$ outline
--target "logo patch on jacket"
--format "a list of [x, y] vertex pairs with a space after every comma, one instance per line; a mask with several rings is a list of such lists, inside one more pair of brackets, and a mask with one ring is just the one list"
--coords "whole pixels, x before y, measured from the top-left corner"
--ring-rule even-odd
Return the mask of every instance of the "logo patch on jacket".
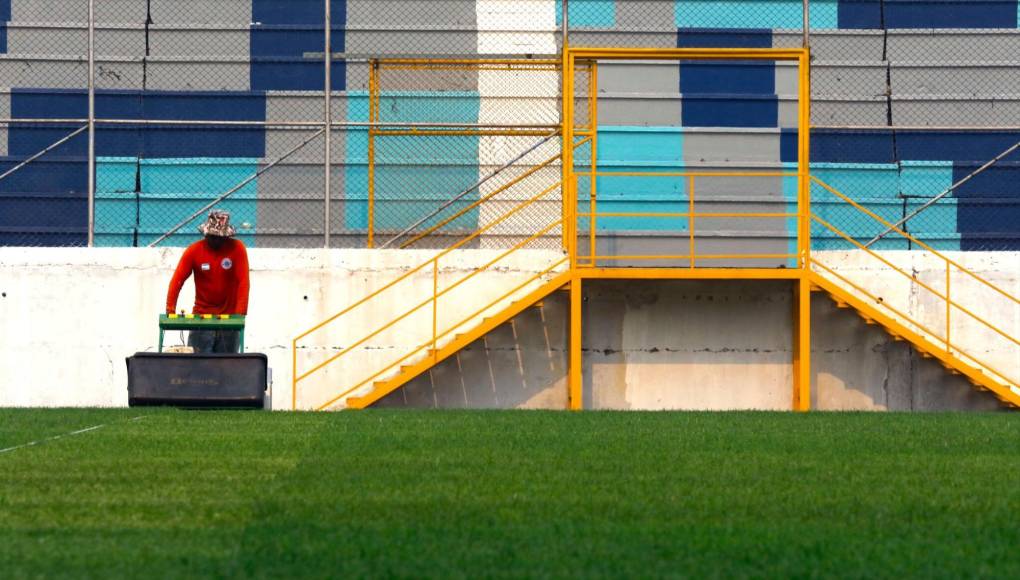
[[203, 271], [209, 271], [211, 267], [209, 263], [203, 263], [200, 265], [200, 269]]
[[221, 263], [222, 268], [226, 270], [227, 270], [231, 269], [233, 265], [232, 260], [228, 258], [224, 258]]

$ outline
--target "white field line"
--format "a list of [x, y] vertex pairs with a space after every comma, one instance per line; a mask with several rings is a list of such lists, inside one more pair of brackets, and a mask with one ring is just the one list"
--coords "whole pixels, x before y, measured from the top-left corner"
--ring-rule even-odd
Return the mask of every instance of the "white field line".
[[[54, 436], [7, 448], [0, 449], [0, 454], [11, 452], [19, 449], [36, 446], [57, 440], [63, 438], [83, 434], [97, 430], [107, 426], [107, 424], [101, 424], [59, 435]], [[136, 421], [145, 417], [143, 415], [130, 419], [130, 421]]]

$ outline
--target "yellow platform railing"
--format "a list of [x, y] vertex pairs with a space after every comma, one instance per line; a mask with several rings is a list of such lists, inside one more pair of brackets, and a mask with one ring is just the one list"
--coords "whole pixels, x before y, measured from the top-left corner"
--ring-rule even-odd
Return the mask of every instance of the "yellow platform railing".
[[[398, 324], [424, 311], [431, 317], [431, 331], [427, 340], [417, 342], [405, 351], [397, 350], [392, 356], [363, 368], [358, 368], [360, 375], [335, 387], [333, 394], [309, 406], [319, 410], [332, 407], [408, 361], [427, 356], [435, 357], [443, 343], [450, 340], [459, 331], [469, 331], [471, 322], [510, 299], [517, 293], [555, 274], [558, 269], [569, 269], [568, 258], [560, 252], [551, 253], [558, 258], [536, 266], [537, 271], [528, 273], [525, 280], [492, 299], [482, 299], [483, 306], [464, 316], [441, 323], [440, 300], [458, 289], [471, 288], [469, 283], [485, 273], [507, 265], [514, 256], [537, 242], [559, 246], [564, 219], [556, 202], [556, 211], [528, 213], [526, 234], [519, 234], [522, 239], [458, 278], [445, 284], [440, 283], [443, 262], [454, 252], [487, 234], [492, 235], [495, 228], [516, 217], [519, 227], [523, 211], [542, 202], [555, 202], [555, 194], [560, 193], [561, 183], [558, 172], [554, 182], [526, 199], [513, 202], [513, 207], [386, 284], [295, 337], [292, 342], [292, 408], [298, 408], [299, 391], [305, 382], [328, 367], [346, 362], [358, 367], [358, 362], [349, 360], [352, 352], [368, 346], [372, 340], [395, 328]], [[397, 310], [378, 320], [371, 321], [370, 329], [341, 347], [333, 354], [307, 368], [300, 368], [298, 354], [303, 342], [313, 335], [341, 327], [355, 310], [382, 301], [378, 300], [383, 294], [401, 289], [401, 284], [431, 272], [431, 292], [421, 300], [410, 299], [405, 295], [388, 295], [383, 306]], [[528, 170], [425, 232], [414, 237], [406, 246], [424, 237], [471, 210], [559, 159], [557, 155]], [[328, 343], [330, 337], [322, 337]]]
[[[957, 359], [991, 377], [1016, 396], [1020, 396], [1020, 340], [1011, 332], [989, 318], [1015, 317], [1020, 311], [1020, 299], [1009, 292], [893, 224], [818, 178], [812, 176], [812, 181], [826, 192], [837, 206], [867, 217], [889, 230], [892, 238], [919, 249], [878, 251], [866, 245], [871, 235], [863, 242], [813, 211], [811, 219], [821, 230], [834, 234], [846, 250], [813, 250], [809, 259], [814, 273], [830, 280], [865, 301], [866, 306], [880, 313], [891, 314], [896, 323], [890, 331], [905, 334], [913, 333], [933, 345], [939, 352], [932, 353], [945, 360]], [[927, 271], [936, 274], [926, 279], [923, 273], [897, 263], [905, 258], [913, 265], [919, 259], [938, 266]], [[916, 300], [889, 286], [896, 279], [904, 281], [924, 295]], [[935, 304], [935, 308], [922, 309], [922, 304]], [[863, 261], [847, 260], [851, 256], [863, 257]], [[895, 275], [883, 278], [884, 271]], [[993, 348], [995, 339], [999, 341], [997, 350]]]

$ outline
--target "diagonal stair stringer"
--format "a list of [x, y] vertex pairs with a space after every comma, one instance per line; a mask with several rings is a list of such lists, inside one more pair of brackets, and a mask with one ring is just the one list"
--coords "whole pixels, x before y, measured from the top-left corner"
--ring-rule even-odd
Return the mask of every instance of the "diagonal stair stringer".
[[985, 372], [978, 366], [968, 363], [920, 333], [910, 329], [890, 315], [883, 312], [871, 304], [866, 299], [834, 282], [818, 271], [812, 271], [810, 275], [812, 286], [823, 291], [838, 304], [844, 303], [850, 306], [860, 315], [881, 325], [891, 336], [901, 338], [909, 342], [920, 352], [936, 359], [947, 369], [952, 369], [964, 376], [978, 389], [989, 391], [1001, 401], [1013, 408], [1020, 408], [1020, 386], [1005, 383], [997, 380]]
[[418, 361], [406, 366], [402, 366], [396, 374], [384, 380], [373, 383], [371, 390], [366, 394], [347, 398], [346, 403], [347, 409], [364, 409], [421, 375], [527, 309], [534, 306], [556, 291], [565, 287], [570, 283], [572, 273], [568, 270], [558, 274], [521, 298], [514, 301], [496, 314], [485, 318], [465, 332], [455, 335], [453, 339], [443, 346], [435, 350], [430, 350]]

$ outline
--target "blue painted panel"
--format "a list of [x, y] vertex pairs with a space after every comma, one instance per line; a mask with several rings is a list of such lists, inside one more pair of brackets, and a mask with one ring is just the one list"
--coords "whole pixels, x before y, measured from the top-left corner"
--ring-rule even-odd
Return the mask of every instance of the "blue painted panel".
[[[265, 132], [263, 127], [238, 128], [180, 127], [146, 127], [119, 126], [104, 127], [97, 131], [97, 153], [102, 156], [197, 157], [239, 156], [244, 157], [263, 157], [265, 152]], [[260, 93], [212, 92], [101, 91], [96, 96], [97, 114], [102, 117], [128, 119], [134, 118], [166, 120], [265, 120], [265, 95]], [[87, 116], [87, 93], [80, 90], [15, 90], [11, 97], [12, 118], [71, 118]], [[9, 135], [9, 150], [12, 155], [28, 155], [36, 153], [79, 127], [74, 125], [53, 127], [16, 124], [11, 127]], [[59, 148], [61, 154], [84, 155], [87, 143], [83, 134]]]
[[[838, 130], [820, 130], [816, 129], [811, 131], [811, 162], [844, 163], [893, 163], [895, 159], [893, 144], [893, 135], [891, 130], [848, 131]], [[784, 129], [781, 136], [781, 149], [782, 161], [787, 162], [797, 161], [797, 129]], [[904, 155], [904, 157], [922, 160], [926, 158]]]
[[885, 0], [884, 4], [886, 28], [1017, 28], [1017, 0]]
[[[290, 58], [252, 57], [250, 68], [251, 82], [252, 89], [257, 91], [280, 90], [322, 90], [324, 82], [324, 67], [321, 61]], [[333, 61], [332, 66], [331, 84], [334, 91], [346, 90], [346, 63], [342, 61]]]
[[[675, 19], [677, 27], [742, 28], [768, 28], [799, 29], [803, 27], [803, 0], [675, 0]], [[810, 18], [812, 29], [834, 29], [838, 27], [838, 0], [814, 0], [811, 5]]]
[[[1014, 162], [999, 162], [971, 179], [954, 190], [953, 196], [963, 198], [1015, 198], [1020, 199], [1020, 163]], [[953, 165], [953, 173], [952, 178], [954, 182], [959, 181], [971, 174], [984, 164], [984, 162], [958, 162]]]
[[[896, 132], [897, 148], [900, 158], [904, 159], [934, 161], [941, 160], [950, 160], [955, 162], [968, 161], [977, 161], [984, 162], [996, 156], [1020, 140], [1020, 132], [913, 131], [900, 130]], [[1020, 159], [1020, 153], [1015, 153], [1004, 160], [1013, 161]]]
[[[324, 3], [320, 0], [289, 0], [285, 1], [275, 0], [252, 0], [252, 18], [255, 23], [285, 24], [289, 25], [306, 24], [324, 24]], [[331, 0], [331, 20], [334, 26], [346, 22], [346, 0]]]
[[846, 29], [882, 29], [882, 5], [881, 0], [840, 0], [838, 7], [838, 18], [839, 28]]
[[8, 49], [7, 40], [7, 24], [11, 17], [11, 0], [0, 0], [0, 53], [7, 53]]
[[677, 48], [772, 48], [772, 29], [750, 29], [708, 28], [682, 28], [678, 30]]
[[0, 192], [0, 246], [84, 246], [87, 242], [87, 228], [88, 218], [87, 195], [83, 193], [68, 195], [17, 193]]
[[687, 127], [778, 127], [778, 98], [774, 95], [698, 95], [692, 96], [684, 95], [682, 99], [682, 124]]
[[[571, 28], [577, 27], [606, 28], [614, 26], [616, 20], [615, 9], [616, 0], [571, 0], [568, 6], [569, 16], [569, 21]], [[559, 28], [562, 24], [562, 3], [557, 0], [555, 4], [556, 8], [556, 24]]]
[[1020, 234], [1016, 225], [1020, 222], [1020, 199], [1012, 198], [968, 198], [958, 200], [958, 226], [962, 238], [960, 247], [964, 250], [982, 251], [993, 250], [1020, 250]]
[[[151, 127], [144, 130], [141, 156], [150, 158], [209, 157], [263, 157], [265, 153], [265, 127], [235, 128], [204, 128], [199, 126], [194, 128], [184, 127]], [[143, 99], [143, 111], [146, 119], [175, 120], [199, 120], [264, 121], [266, 117], [266, 103], [265, 94], [246, 92], [146, 92]]]
[[775, 66], [774, 62], [734, 61], [725, 63], [701, 61], [689, 61], [680, 64], [680, 90], [685, 98], [692, 94], [718, 94], [723, 93], [761, 95], [775, 95]]
[[[0, 182], [0, 192], [23, 193], [87, 193], [87, 160], [83, 157], [59, 157], [47, 155], [28, 164]], [[23, 162], [26, 157], [2, 157], [0, 161], [0, 174]]]
[[[325, 36], [321, 23], [319, 27], [311, 26], [277, 25], [262, 24], [252, 26], [250, 52], [252, 57], [266, 56], [270, 57], [277, 56], [303, 57], [305, 53], [312, 52], [319, 53], [320, 68], [322, 64], [322, 53], [325, 42]], [[340, 27], [335, 27], [331, 36], [331, 42], [335, 52], [342, 52], [344, 44], [344, 29]]]

